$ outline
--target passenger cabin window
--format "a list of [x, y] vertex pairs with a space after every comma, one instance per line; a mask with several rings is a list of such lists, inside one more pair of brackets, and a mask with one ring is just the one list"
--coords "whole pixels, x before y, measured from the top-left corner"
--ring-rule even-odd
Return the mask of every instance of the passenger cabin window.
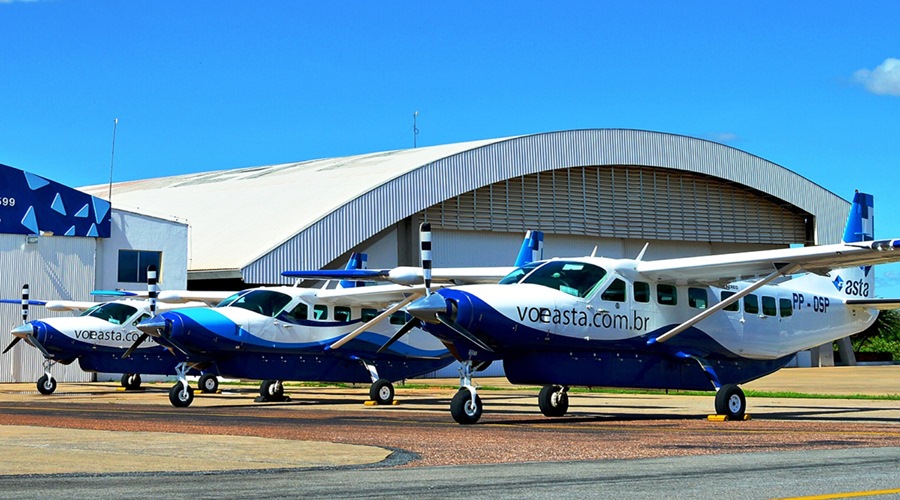
[[702, 309], [706, 309], [708, 305], [708, 299], [707, 290], [704, 288], [698, 288], [690, 287], [688, 290], [688, 294], [689, 306], [692, 308]]
[[307, 304], [301, 302], [295, 306], [292, 310], [285, 315], [285, 320], [295, 322], [307, 320], [308, 316], [308, 308]]
[[[736, 301], [723, 309], [729, 311], [739, 311], [739, 301]], [[735, 292], [727, 291], [722, 291], [720, 297], [721, 301], [724, 301], [731, 296], [735, 295]]]
[[781, 317], [788, 317], [792, 315], [792, 303], [790, 299], [780, 298], [779, 301], [780, 313]]
[[643, 282], [635, 282], [633, 286], [634, 286], [634, 301], [642, 303], [646, 303], [650, 302], [650, 287], [649, 283]]
[[759, 314], [759, 305], [758, 296], [754, 294], [750, 294], [744, 297], [744, 312], [748, 314]]
[[672, 306], [677, 305], [677, 290], [675, 286], [666, 284], [657, 284], [657, 300], [660, 305], [670, 305]]
[[616, 278], [604, 292], [602, 293], [601, 298], [603, 300], [619, 302], [624, 302], [626, 299], [626, 282], [620, 279]]
[[607, 270], [588, 263], [555, 260], [543, 263], [523, 279], [520, 283], [529, 283], [548, 287], [578, 297], [587, 297], [605, 277]]
[[335, 321], [344, 322], [349, 322], [351, 318], [351, 308], [346, 306], [336, 306], [334, 309], [334, 317]]
[[390, 324], [395, 325], [404, 325], [408, 321], [406, 312], [399, 311], [394, 313], [390, 317]]
[[774, 297], [766, 296], [762, 296], [762, 306], [763, 314], [767, 316], [777, 316], [776, 300]]
[[328, 319], [328, 310], [327, 306], [319, 304], [320, 305], [314, 305], [313, 311], [313, 315], [315, 320], [323, 321]]
[[367, 322], [375, 318], [378, 314], [378, 310], [371, 308], [363, 308], [361, 311], [361, 317], [363, 322]]

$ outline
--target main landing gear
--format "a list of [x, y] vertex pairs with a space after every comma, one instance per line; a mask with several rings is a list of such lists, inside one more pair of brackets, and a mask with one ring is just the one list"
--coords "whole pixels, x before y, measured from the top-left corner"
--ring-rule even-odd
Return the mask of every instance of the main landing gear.
[[379, 405], [392, 405], [395, 392], [392, 383], [388, 380], [380, 377], [376, 367], [372, 364], [360, 359], [360, 363], [366, 368], [369, 373], [372, 384], [369, 393], [370, 400]]
[[128, 390], [139, 390], [142, 382], [140, 374], [126, 374], [128, 373], [122, 375], [120, 382], [122, 387]]
[[568, 409], [569, 405], [567, 392], [569, 388], [567, 386], [551, 385], [547, 385], [542, 388], [539, 394], [538, 399], [539, 407], [543, 415], [549, 417], [561, 417], [565, 415]]
[[733, 384], [727, 384], [717, 389], [715, 400], [715, 410], [718, 415], [723, 415], [730, 420], [742, 420], [745, 418], [746, 404], [746, 398], [741, 388]]
[[50, 372], [50, 368], [55, 364], [55, 361], [45, 358], [43, 362], [44, 374], [37, 382], [37, 388], [40, 393], [45, 395], [49, 395], [53, 393], [57, 387], [57, 382]]

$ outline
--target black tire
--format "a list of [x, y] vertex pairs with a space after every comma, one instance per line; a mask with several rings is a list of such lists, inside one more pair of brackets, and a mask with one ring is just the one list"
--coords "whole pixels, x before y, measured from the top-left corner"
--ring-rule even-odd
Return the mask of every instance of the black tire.
[[53, 393], [57, 387], [57, 383], [54, 377], [49, 377], [45, 374], [46, 375], [41, 376], [37, 382], [37, 388], [40, 393], [45, 395], [49, 395]]
[[140, 374], [131, 374], [127, 382], [126, 389], [129, 390], [136, 390], [140, 389], [142, 381]]
[[198, 386], [199, 390], [203, 393], [216, 393], [219, 385], [217, 377], [213, 375], [209, 374], [202, 374], [198, 382]]
[[746, 398], [741, 388], [733, 384], [726, 384], [717, 391], [715, 399], [715, 410], [718, 415], [724, 415], [731, 420], [743, 420], [746, 409]]
[[394, 396], [394, 388], [391, 382], [383, 378], [375, 381], [370, 388], [370, 399], [380, 405], [388, 405], [392, 404]]
[[483, 406], [480, 396], [476, 395], [473, 408], [471, 395], [469, 390], [462, 387], [452, 399], [450, 408], [453, 419], [458, 423], [464, 425], [468, 425], [475, 424], [481, 417], [483, 410]]
[[569, 405], [567, 392], [564, 392], [562, 387], [557, 385], [547, 385], [542, 388], [539, 394], [538, 399], [539, 406], [542, 414], [548, 417], [561, 417], [566, 414]]
[[170, 401], [173, 406], [181, 408], [190, 406], [194, 398], [194, 389], [185, 383], [184, 386], [186, 392], [182, 390], [182, 384], [179, 380], [169, 391], [169, 397]]
[[131, 376], [132, 375], [127, 373], [122, 375], [120, 382], [122, 387], [127, 389], [129, 386], [129, 380]]
[[283, 386], [278, 380], [263, 380], [260, 385], [260, 395], [266, 400], [273, 400], [273, 401], [282, 399], [284, 395]]

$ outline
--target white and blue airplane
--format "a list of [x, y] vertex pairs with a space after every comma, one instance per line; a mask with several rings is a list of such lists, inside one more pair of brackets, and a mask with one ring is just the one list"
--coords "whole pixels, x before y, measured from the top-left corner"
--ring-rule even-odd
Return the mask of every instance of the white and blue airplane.
[[[177, 407], [188, 407], [193, 400], [193, 392], [186, 380], [187, 369], [201, 369], [223, 376], [261, 380], [260, 397], [264, 400], [283, 399], [283, 380], [365, 383], [371, 381], [370, 398], [380, 404], [392, 403], [394, 395], [393, 381], [407, 379], [440, 369], [453, 361], [453, 357], [439, 340], [415, 327], [419, 322], [410, 320], [401, 308], [424, 294], [421, 268], [396, 268], [391, 278], [399, 282], [380, 286], [355, 286], [357, 281], [366, 281], [383, 271], [360, 269], [326, 271], [343, 282], [340, 288], [265, 287], [246, 290], [232, 295], [213, 308], [196, 308], [166, 311], [137, 325], [146, 335], [177, 352], [185, 360], [174, 369], [179, 379], [170, 391], [170, 402]], [[496, 282], [516, 267], [462, 268], [435, 270], [441, 284]], [[524, 241], [518, 265], [533, 259], [532, 255], [541, 249], [542, 233], [528, 232]], [[205, 298], [202, 292], [187, 292], [183, 298], [163, 292], [159, 298], [164, 301]], [[402, 343], [389, 340], [404, 335]], [[399, 283], [418, 283], [413, 286]]]
[[[152, 342], [142, 346], [131, 356], [122, 356], [141, 334], [136, 325], [142, 320], [154, 316], [157, 306], [155, 297], [151, 295], [145, 300], [135, 299], [142, 294], [130, 292], [95, 292], [96, 295], [115, 295], [127, 298], [104, 302], [57, 300], [31, 300], [28, 284], [23, 286], [21, 301], [2, 298], [1, 303], [21, 303], [23, 323], [12, 329], [13, 340], [3, 351], [3, 355], [22, 340], [40, 351], [44, 358], [43, 365], [44, 373], [37, 382], [37, 391], [48, 396], [57, 389], [57, 382], [51, 373], [51, 367], [58, 363], [66, 365], [77, 360], [83, 370], [89, 372], [122, 373], [121, 385], [127, 389], [134, 390], [141, 387], [141, 374], [167, 375], [171, 373], [178, 361], [167, 349]], [[51, 311], [73, 311], [81, 314], [71, 317], [54, 317], [28, 321], [29, 306], [42, 306]], [[213, 375], [201, 374], [200, 388], [205, 392], [214, 391], [219, 382]], [[147, 274], [155, 283], [155, 269]], [[207, 304], [194, 303], [189, 306], [199, 306]], [[161, 303], [160, 308], [173, 307]]]
[[480, 365], [502, 359], [509, 382], [542, 386], [537, 403], [545, 416], [560, 417], [568, 411], [568, 391], [571, 386], [704, 390], [716, 390], [715, 411], [731, 419], [743, 419], [747, 402], [739, 385], [783, 368], [796, 353], [861, 331], [874, 322], [880, 309], [897, 308], [899, 300], [875, 299], [873, 264], [900, 261], [900, 240], [873, 240], [873, 200], [871, 195], [855, 194], [842, 243], [829, 245], [648, 261], [642, 259], [646, 247], [636, 259], [589, 257], [535, 261], [516, 270], [497, 283], [443, 288], [408, 305], [407, 310], [424, 329], [448, 345], [462, 364], [459, 390], [451, 402], [451, 415], [460, 424], [477, 423], [484, 409], [472, 376]]

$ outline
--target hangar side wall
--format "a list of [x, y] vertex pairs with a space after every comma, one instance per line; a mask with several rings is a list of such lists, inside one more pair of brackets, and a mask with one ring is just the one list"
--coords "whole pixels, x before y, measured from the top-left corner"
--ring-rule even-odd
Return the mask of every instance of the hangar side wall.
[[[86, 301], [92, 300], [90, 293], [94, 286], [96, 247], [97, 239], [85, 237], [65, 237], [61, 236], [37, 237], [31, 244], [27, 235], [0, 234], [0, 297], [13, 299], [20, 298], [23, 283], [29, 283], [30, 297], [35, 300], [57, 299]], [[0, 358], [0, 382], [35, 382], [43, 373], [43, 358], [37, 349], [20, 342], [12, 350]], [[0, 341], [4, 349], [13, 338], [8, 331], [21, 323], [21, 306], [13, 304], [0, 304]], [[93, 380], [93, 375], [83, 371], [74, 363], [68, 366], [57, 364], [50, 371], [58, 381], [81, 382]], [[71, 315], [73, 313], [53, 313], [39, 306], [31, 306], [29, 319]]]

